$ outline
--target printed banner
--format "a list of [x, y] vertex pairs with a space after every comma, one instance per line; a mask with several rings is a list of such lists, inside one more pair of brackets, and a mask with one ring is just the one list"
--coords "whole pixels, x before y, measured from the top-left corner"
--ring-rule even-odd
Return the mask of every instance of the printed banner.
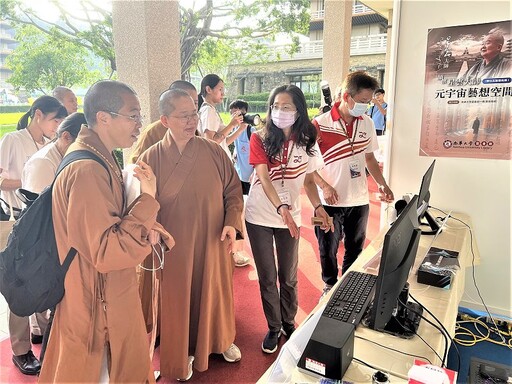
[[427, 43], [425, 84], [420, 144], [420, 155], [426, 156], [495, 159], [511, 159], [512, 135], [511, 117], [512, 89], [512, 33], [511, 20], [480, 24], [429, 29]]

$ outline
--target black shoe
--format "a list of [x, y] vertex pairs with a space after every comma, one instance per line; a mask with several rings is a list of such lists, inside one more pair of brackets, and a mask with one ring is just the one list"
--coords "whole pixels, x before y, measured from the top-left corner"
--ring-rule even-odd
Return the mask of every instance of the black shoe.
[[288, 338], [292, 335], [295, 330], [295, 326], [296, 325], [292, 324], [283, 323], [281, 331], [284, 335], [285, 336]]
[[36, 335], [32, 333], [31, 334], [31, 340], [32, 344], [42, 344], [43, 340], [43, 335]]
[[262, 344], [262, 348], [263, 352], [268, 353], [273, 353], [277, 350], [279, 337], [280, 337], [281, 332], [280, 330], [276, 332], [272, 331], [268, 332]]
[[40, 372], [41, 366], [39, 360], [35, 357], [31, 350], [29, 352], [23, 355], [15, 356], [11, 357], [14, 364], [23, 374], [28, 375], [36, 375]]

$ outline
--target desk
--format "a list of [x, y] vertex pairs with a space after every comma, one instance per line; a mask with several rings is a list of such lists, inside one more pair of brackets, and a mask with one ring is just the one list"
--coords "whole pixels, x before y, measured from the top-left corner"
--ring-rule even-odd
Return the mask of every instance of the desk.
[[[409, 276], [410, 292], [420, 303], [428, 309], [441, 321], [453, 338], [458, 308], [464, 289], [465, 277], [465, 269], [472, 265], [472, 257], [469, 230], [459, 222], [450, 218], [437, 238], [433, 242], [433, 236], [421, 236], [415, 262]], [[444, 352], [444, 338], [438, 330], [422, 319], [417, 333], [426, 341], [424, 342], [417, 336], [407, 340], [372, 330], [359, 325], [356, 330], [354, 344], [354, 356], [362, 361], [390, 374], [390, 382], [404, 382], [416, 357], [403, 354], [406, 353], [428, 359], [435, 365], [441, 365], [441, 360], [436, 354], [442, 357]], [[298, 372], [296, 364], [323, 309], [339, 283], [324, 297], [283, 347], [277, 359], [257, 383], [275, 382], [310, 383], [319, 382], [312, 377]], [[444, 289], [417, 283], [416, 271], [431, 246], [458, 251], [460, 268], [453, 280], [450, 289]], [[378, 270], [370, 268], [377, 263], [375, 258], [380, 253], [387, 228], [384, 228], [361, 254], [350, 269], [376, 274]], [[353, 361], [343, 379], [354, 382], [367, 382], [375, 370]], [[293, 367], [286, 375], [285, 382], [281, 376], [280, 381], [274, 381], [277, 372], [284, 371]], [[470, 219], [467, 215], [455, 213], [451, 214], [471, 226]], [[473, 249], [475, 253], [475, 264], [479, 264], [479, 254], [473, 242]], [[428, 313], [424, 312], [424, 316], [431, 321], [436, 323]], [[397, 349], [399, 353], [387, 348]], [[302, 342], [295, 342], [302, 338]], [[296, 359], [293, 365], [292, 359]]]

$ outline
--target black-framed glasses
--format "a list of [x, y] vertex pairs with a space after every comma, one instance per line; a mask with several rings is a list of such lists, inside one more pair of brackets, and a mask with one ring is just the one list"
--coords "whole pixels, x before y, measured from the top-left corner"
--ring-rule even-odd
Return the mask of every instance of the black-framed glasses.
[[177, 119], [182, 123], [184, 124], [188, 124], [191, 121], [197, 120], [199, 119], [199, 115], [198, 113], [194, 113], [194, 114], [182, 116], [174, 116], [170, 115], [168, 116]]
[[145, 117], [140, 115], [128, 115], [120, 114], [116, 112], [110, 111], [104, 111], [112, 115], [123, 117], [124, 117], [133, 121], [139, 124], [143, 124], [144, 120], [145, 122]]

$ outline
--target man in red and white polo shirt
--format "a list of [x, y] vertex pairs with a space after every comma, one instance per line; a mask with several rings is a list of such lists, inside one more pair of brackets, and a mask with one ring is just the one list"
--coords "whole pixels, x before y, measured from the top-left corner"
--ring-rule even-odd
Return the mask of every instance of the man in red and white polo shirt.
[[319, 189], [320, 196], [325, 209], [334, 222], [334, 232], [325, 232], [316, 228], [322, 271], [322, 278], [325, 284], [324, 293], [325, 295], [338, 280], [337, 250], [343, 232], [345, 251], [342, 267], [342, 274], [350, 267], [363, 249], [369, 213], [369, 195], [365, 167], [379, 186], [380, 200], [391, 203], [394, 197], [382, 174], [373, 152], [378, 149], [377, 138], [373, 121], [365, 113], [369, 103], [372, 99], [374, 90], [379, 87], [376, 80], [361, 70], [349, 74], [343, 83], [340, 101], [336, 102], [331, 110], [312, 120], [318, 131], [318, 142], [326, 166], [314, 176]]

